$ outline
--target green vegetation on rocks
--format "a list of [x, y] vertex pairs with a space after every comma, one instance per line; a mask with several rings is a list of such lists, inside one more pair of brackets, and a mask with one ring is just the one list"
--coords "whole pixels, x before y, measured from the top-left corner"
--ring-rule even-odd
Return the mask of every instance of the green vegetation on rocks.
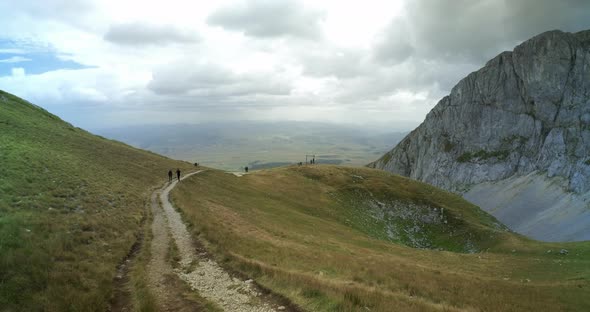
[[445, 138], [443, 145], [443, 150], [446, 152], [450, 152], [455, 148], [456, 144], [452, 143], [448, 138]]

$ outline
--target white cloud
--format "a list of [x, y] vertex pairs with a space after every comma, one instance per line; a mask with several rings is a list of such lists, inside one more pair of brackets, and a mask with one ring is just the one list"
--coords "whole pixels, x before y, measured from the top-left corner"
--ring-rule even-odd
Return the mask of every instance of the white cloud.
[[15, 56], [5, 59], [0, 59], [0, 63], [15, 63], [31, 61], [31, 59], [19, 56]]
[[104, 36], [105, 40], [118, 44], [129, 45], [159, 45], [171, 43], [195, 43], [199, 41], [199, 37], [196, 32], [188, 30], [181, 29], [172, 25], [158, 25], [146, 23], [134, 22], [136, 23], [130, 23], [116, 24], [112, 25]]
[[[540, 0], [503, 1], [489, 0], [462, 1], [388, 0], [345, 1], [333, 0], [238, 0], [204, 1], [173, 0], [161, 1], [126, 0], [49, 0], [40, 5], [36, 0], [0, 1], [0, 11], [11, 17], [0, 20], [3, 38], [0, 42], [1, 65], [18, 64], [9, 76], [0, 77], [0, 88], [16, 94], [57, 113], [80, 126], [104, 126], [105, 122], [119, 125], [170, 120], [186, 122], [221, 119], [279, 119], [366, 123], [410, 126], [419, 123], [431, 107], [465, 75], [482, 66], [488, 58], [537, 33], [556, 28], [572, 31], [590, 28], [590, 5], [587, 1], [573, 0], [560, 1]], [[78, 70], [56, 70], [37, 75], [27, 74], [25, 70], [30, 63], [22, 63], [37, 50], [50, 50], [67, 59], [91, 67]]]
[[20, 78], [25, 76], [25, 69], [23, 68], [18, 67], [16, 68], [12, 68], [11, 71], [13, 77], [15, 77]]
[[22, 49], [8, 48], [0, 48], [0, 54], [24, 54], [28, 53], [26, 51]]
[[368, 61], [366, 55], [366, 51], [361, 50], [322, 46], [320, 45], [315, 48], [299, 52], [300, 54], [300, 60], [303, 66], [303, 73], [310, 76], [322, 77], [331, 76], [339, 78], [350, 78], [362, 75], [368, 75], [372, 69], [372, 65]]
[[320, 29], [319, 24], [322, 18], [322, 12], [306, 9], [299, 3], [295, 1], [287, 0], [278, 1], [274, 0], [244, 0], [219, 9], [215, 11], [208, 17], [207, 22], [212, 25], [219, 26], [229, 30], [243, 32], [249, 36], [265, 38], [270, 38], [284, 36], [288, 36], [308, 38], [317, 38], [320, 34]]

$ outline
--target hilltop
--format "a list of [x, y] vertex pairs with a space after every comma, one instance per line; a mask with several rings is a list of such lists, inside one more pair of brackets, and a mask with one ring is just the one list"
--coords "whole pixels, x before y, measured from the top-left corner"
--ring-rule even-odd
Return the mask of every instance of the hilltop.
[[[192, 227], [193, 233], [227, 268], [254, 279], [265, 287], [276, 291], [309, 311], [391, 311], [392, 307], [400, 311], [551, 310], [584, 310], [590, 308], [587, 297], [590, 244], [584, 243], [539, 243], [509, 231], [494, 218], [458, 196], [423, 183], [379, 170], [325, 165], [304, 165], [257, 171], [239, 177], [218, 170], [208, 170], [185, 180], [172, 193], [172, 200]], [[560, 254], [560, 249], [567, 249], [568, 254]]]
[[502, 53], [486, 63], [484, 67], [461, 80], [452, 90], [449, 96], [443, 97], [427, 116], [423, 123], [391, 150], [369, 166], [403, 175], [458, 193], [491, 213], [514, 230], [537, 239], [553, 241], [574, 241], [590, 239], [590, 211], [587, 204], [590, 194], [590, 108], [588, 100], [590, 90], [590, 30], [574, 33], [550, 31], [527, 40], [511, 51]]
[[132, 246], [142, 234], [141, 227], [147, 215], [146, 204], [151, 188], [162, 185], [168, 168], [187, 169], [191, 167], [188, 163], [176, 161], [117, 142], [98, 137], [65, 122], [37, 106], [0, 90], [0, 202], [0, 311], [106, 311], [113, 294], [117, 267], [130, 251]]

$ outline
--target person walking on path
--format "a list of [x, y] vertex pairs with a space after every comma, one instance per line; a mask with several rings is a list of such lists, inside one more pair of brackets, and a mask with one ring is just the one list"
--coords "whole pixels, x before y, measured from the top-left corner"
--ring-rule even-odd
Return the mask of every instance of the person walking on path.
[[245, 170], [245, 172], [248, 173], [248, 167], [246, 165]]
[[179, 169], [177, 167], [176, 173], [178, 181], [180, 181], [181, 173]]
[[172, 180], [173, 174], [172, 170], [169, 170], [168, 172], [169, 182], [173, 181]]

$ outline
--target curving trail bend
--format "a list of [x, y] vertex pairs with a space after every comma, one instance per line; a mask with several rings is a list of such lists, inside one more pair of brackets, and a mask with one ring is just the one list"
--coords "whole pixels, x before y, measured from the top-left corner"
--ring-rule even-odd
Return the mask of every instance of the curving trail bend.
[[[192, 238], [180, 215], [174, 208], [170, 201], [170, 192], [179, 181], [174, 181], [164, 185], [163, 189], [153, 193], [151, 199], [152, 212], [154, 217], [152, 227], [153, 238], [151, 244], [151, 257], [149, 267], [149, 274], [150, 286], [159, 304], [161, 310], [170, 310], [166, 303], [171, 301], [171, 296], [178, 295], [174, 291], [165, 287], [164, 282], [167, 274], [174, 273], [202, 297], [214, 303], [226, 311], [253, 312], [265, 312], [276, 311], [272, 304], [265, 301], [250, 280], [244, 281], [232, 276], [214, 261], [197, 252]], [[171, 265], [165, 261], [168, 248], [168, 244], [172, 242], [176, 244], [180, 257], [178, 269], [172, 269]], [[181, 180], [203, 171], [201, 170], [184, 176]], [[283, 310], [282, 306], [277, 310]]]

